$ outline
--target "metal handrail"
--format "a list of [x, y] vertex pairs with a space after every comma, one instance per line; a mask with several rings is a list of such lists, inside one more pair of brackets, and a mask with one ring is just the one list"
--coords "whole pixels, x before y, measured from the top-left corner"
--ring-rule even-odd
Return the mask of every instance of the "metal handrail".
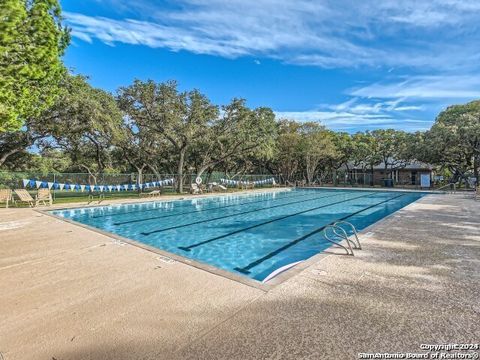
[[[348, 236], [344, 229], [338, 226], [334, 225], [328, 225], [324, 228], [323, 233], [326, 240], [331, 242], [336, 245], [341, 247], [346, 250], [347, 255], [351, 255], [354, 256], [354, 253], [351, 244], [351, 240], [349, 240]], [[328, 229], [332, 229], [332, 231], [335, 235], [340, 237], [344, 240], [346, 240], [348, 247], [344, 246], [340, 242], [333, 239], [329, 236], [327, 231]], [[343, 234], [343, 235], [336, 232], [337, 229], [344, 233]]]
[[352, 223], [345, 221], [338, 221], [333, 224], [333, 225], [341, 228], [342, 227], [338, 225], [340, 224], [344, 224], [348, 226], [352, 229], [354, 237], [355, 237], [356, 242], [357, 243], [353, 242], [354, 246], [354, 248], [361, 250], [362, 249], [361, 244], [359, 240], [358, 233], [355, 227]]

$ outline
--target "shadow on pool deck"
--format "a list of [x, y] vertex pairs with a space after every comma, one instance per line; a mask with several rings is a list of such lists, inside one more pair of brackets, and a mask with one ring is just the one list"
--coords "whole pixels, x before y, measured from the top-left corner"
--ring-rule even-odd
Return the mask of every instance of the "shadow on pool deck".
[[[153, 292], [146, 294], [144, 286], [137, 291], [131, 288], [135, 282], [123, 277], [106, 276], [104, 281], [125, 281], [109, 291], [118, 291], [122, 299], [114, 301], [106, 299], [103, 304], [110, 304], [107, 315], [101, 313], [103, 306], [86, 305], [85, 317], [67, 321], [61, 316], [66, 299], [56, 290], [50, 309], [40, 312], [58, 321], [54, 328], [37, 326], [38, 333], [32, 330], [21, 335], [8, 334], [8, 342], [2, 341], [2, 330], [19, 328], [21, 324], [0, 326], [0, 348], [6, 360], [17, 359], [79, 360], [88, 359], [356, 359], [359, 352], [422, 352], [419, 344], [474, 343], [480, 340], [480, 305], [478, 301], [480, 290], [480, 225], [478, 218], [480, 203], [451, 196], [429, 196], [411, 205], [372, 227], [373, 236], [364, 240], [364, 250], [356, 252], [356, 256], [328, 256], [266, 293], [209, 274], [204, 276], [195, 269], [185, 269], [183, 263], [171, 269], [209, 283], [199, 283], [173, 274], [166, 279], [169, 288], [158, 282], [165, 294]], [[141, 249], [107, 247], [115, 256], [115, 262], [109, 266], [113, 270], [131, 263], [129, 257], [142, 258]], [[106, 255], [95, 246], [94, 258], [81, 260], [73, 257], [70, 269], [88, 266], [102, 269], [102, 265], [94, 262]], [[154, 263], [146, 258], [148, 263], [135, 265], [134, 276], [144, 272], [146, 285], [155, 286], [155, 279], [151, 274]], [[36, 317], [35, 309], [23, 306], [23, 311], [14, 318], [28, 323], [29, 317]], [[144, 296], [155, 301], [158, 305], [154, 308], [142, 305]], [[24, 353], [15, 352], [15, 344], [23, 344]], [[94, 234], [88, 243], [95, 244], [99, 234]], [[89, 300], [88, 286], [84, 291], [84, 302]], [[180, 305], [168, 312], [176, 298]], [[10, 319], [9, 315], [0, 311], [0, 318]], [[164, 296], [165, 308], [159, 300], [157, 296]], [[198, 297], [210, 296], [204, 304]], [[59, 347], [58, 336], [66, 337]], [[11, 309], [23, 305], [19, 304], [9, 303]], [[13, 285], [6, 284], [11, 291], [16, 291]], [[105, 297], [99, 288], [97, 296]], [[81, 229], [82, 237], [89, 231]], [[77, 289], [75, 294], [82, 294], [82, 289]], [[136, 296], [140, 305], [133, 302]]]

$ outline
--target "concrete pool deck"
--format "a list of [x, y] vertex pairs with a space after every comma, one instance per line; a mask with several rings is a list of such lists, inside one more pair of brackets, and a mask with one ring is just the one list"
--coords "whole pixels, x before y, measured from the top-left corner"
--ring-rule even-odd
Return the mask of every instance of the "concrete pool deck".
[[359, 352], [423, 352], [419, 344], [479, 343], [480, 337], [480, 203], [461, 195], [429, 195], [370, 227], [362, 238], [364, 250], [356, 252], [356, 257], [336, 255], [326, 256], [277, 286], [265, 291], [201, 270], [180, 262], [166, 262], [157, 254], [29, 209], [0, 209], [0, 352], [5, 360], [18, 359], [118, 359], [356, 359]]

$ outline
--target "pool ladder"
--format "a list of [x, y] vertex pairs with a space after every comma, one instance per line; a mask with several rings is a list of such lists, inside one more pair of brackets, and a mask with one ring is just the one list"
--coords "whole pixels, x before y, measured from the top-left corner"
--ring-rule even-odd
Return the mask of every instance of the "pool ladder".
[[[347, 255], [354, 255], [353, 249], [361, 250], [362, 248], [359, 240], [358, 233], [354, 225], [349, 222], [345, 221], [339, 221], [328, 225], [324, 228], [323, 233], [325, 239], [342, 248], [346, 251]], [[344, 227], [347, 226], [352, 232], [353, 238], [350, 237]], [[346, 241], [346, 245], [341, 244], [342, 239]]]

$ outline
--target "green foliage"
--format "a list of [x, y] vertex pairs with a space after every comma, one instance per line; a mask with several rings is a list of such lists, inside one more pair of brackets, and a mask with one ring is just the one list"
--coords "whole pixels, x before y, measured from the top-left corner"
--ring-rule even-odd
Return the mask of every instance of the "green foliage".
[[444, 111], [440, 113], [430, 131], [428, 131], [425, 137], [425, 155], [428, 161], [448, 168], [457, 178], [463, 176], [469, 169], [473, 170], [475, 176], [478, 178], [479, 174], [480, 160], [480, 101], [474, 101], [466, 104], [450, 106]]
[[271, 109], [265, 108], [249, 109], [245, 104], [245, 100], [241, 99], [233, 99], [231, 103], [222, 107], [222, 116], [218, 117], [211, 122], [206, 130], [205, 135], [197, 140], [194, 145], [193, 152], [194, 161], [196, 162], [197, 173], [199, 176], [208, 169], [212, 170], [216, 166], [228, 162], [243, 163], [248, 162], [251, 158], [264, 159], [270, 159], [273, 155], [273, 148], [276, 135], [276, 127], [275, 116]]
[[61, 25], [60, 6], [56, 0], [3, 0], [0, 4], [0, 132], [19, 130], [29, 118], [36, 117], [44, 110], [51, 106], [60, 92], [59, 83], [65, 72], [61, 57], [69, 41], [68, 31]]
[[[264, 107], [250, 109], [244, 99], [233, 99], [229, 104], [219, 107], [197, 90], [180, 91], [175, 82], [160, 83], [136, 80], [132, 85], [120, 89], [117, 98], [102, 90], [91, 87], [85, 77], [64, 74], [59, 85], [64, 89], [55, 97], [54, 103], [37, 115], [27, 118], [21, 130], [0, 132], [0, 166], [6, 169], [31, 170], [42, 173], [52, 173], [64, 171], [87, 172], [94, 183], [99, 174], [117, 174], [121, 172], [135, 172], [139, 182], [147, 171], [157, 174], [177, 174], [178, 180], [187, 178], [185, 173], [211, 176], [220, 172], [230, 175], [262, 172], [266, 169], [286, 181], [306, 180], [309, 184], [331, 176], [336, 181], [339, 172], [348, 172], [354, 168], [373, 172], [373, 167], [383, 164], [386, 178], [413, 160], [438, 164], [442, 173], [465, 177], [472, 169], [477, 177], [480, 164], [480, 101], [450, 107], [439, 115], [432, 129], [427, 132], [409, 133], [392, 129], [382, 129], [352, 134], [331, 131], [316, 122], [301, 123], [285, 119], [277, 121], [272, 110]], [[27, 149], [35, 144], [41, 150], [40, 155], [28, 153]], [[178, 181], [181, 192], [183, 181]]]
[[86, 171], [94, 177], [99, 173], [111, 168], [110, 149], [114, 142], [123, 136], [121, 131], [122, 115], [113, 96], [102, 90], [91, 87], [83, 76], [66, 76], [63, 85], [65, 90], [59, 97], [53, 106], [41, 115], [44, 120], [43, 127], [50, 135], [54, 142], [49, 138], [42, 143], [43, 148], [59, 148], [70, 157], [73, 166], [82, 171]]
[[[210, 102], [208, 98], [197, 90], [182, 92], [178, 91], [176, 82], [156, 83], [152, 81], [143, 82], [139, 80], [135, 80], [134, 84], [128, 87], [121, 88], [118, 95], [118, 104], [127, 116], [139, 126], [147, 129], [166, 139], [174, 148], [178, 156], [176, 169], [179, 179], [182, 179], [187, 153], [195, 142], [203, 137], [208, 136], [209, 126], [218, 116], [218, 108]], [[183, 192], [183, 182], [178, 180], [179, 187], [178, 191]]]
[[312, 183], [315, 175], [320, 165], [324, 165], [339, 157], [339, 152], [338, 148], [335, 144], [334, 137], [336, 136], [332, 132], [327, 130], [317, 122], [306, 122], [299, 127], [300, 137], [300, 151], [299, 155], [303, 161], [303, 165], [305, 170], [306, 178], [308, 184]]
[[370, 134], [373, 138], [376, 144], [377, 157], [381, 160], [384, 166], [386, 175], [390, 174], [395, 169], [404, 167], [411, 159], [409, 158], [407, 140], [407, 135], [404, 131], [400, 131], [392, 129], [379, 129], [371, 132]]
[[298, 169], [300, 165], [300, 159], [298, 155], [300, 154], [302, 147], [300, 131], [300, 123], [291, 120], [283, 119], [278, 122], [278, 135], [275, 146], [273, 169], [274, 172], [281, 173], [285, 181], [293, 181]]

